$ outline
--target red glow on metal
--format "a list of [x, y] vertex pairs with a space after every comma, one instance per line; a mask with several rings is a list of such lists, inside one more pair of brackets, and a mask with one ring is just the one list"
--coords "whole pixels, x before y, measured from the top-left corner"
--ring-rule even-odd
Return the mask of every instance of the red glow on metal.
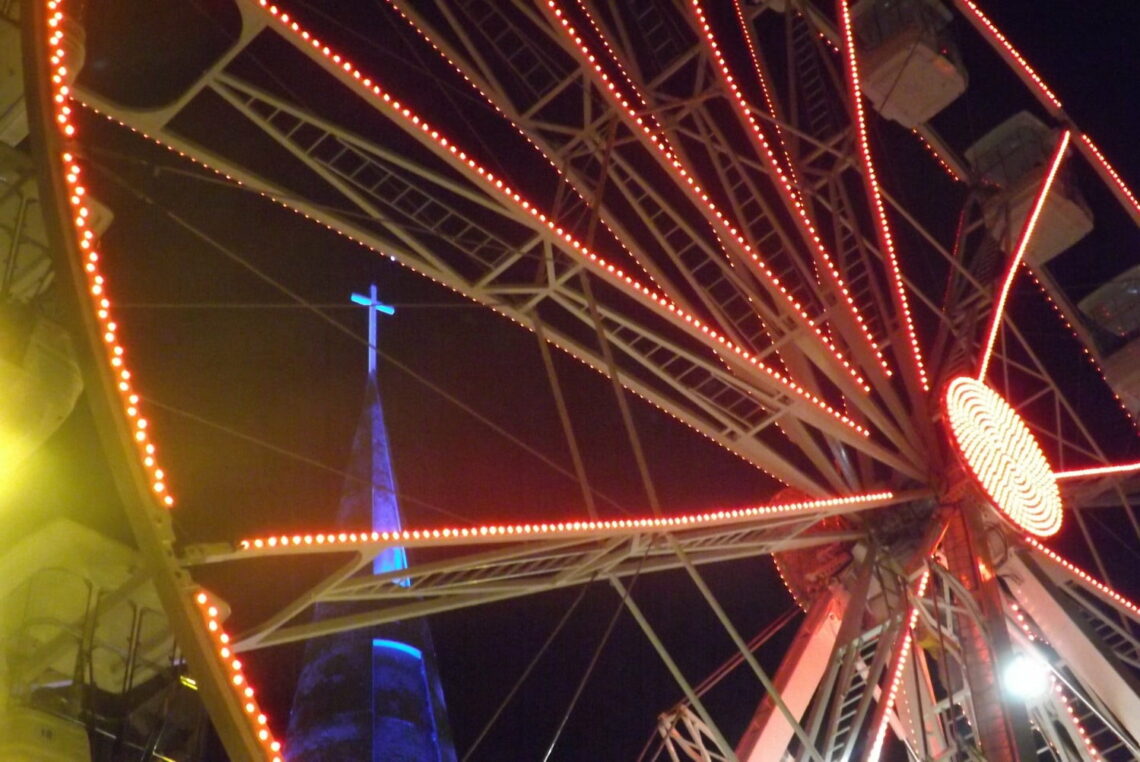
[[855, 123], [863, 169], [863, 176], [868, 195], [873, 207], [872, 214], [881, 247], [887, 259], [889, 276], [894, 296], [906, 333], [919, 384], [923, 391], [930, 391], [930, 383], [922, 357], [922, 353], [910, 309], [902, 273], [895, 248], [894, 241], [873, 162], [860, 83], [859, 65], [857, 59], [853, 25], [847, 0], [837, 0], [838, 10], [842, 25], [848, 85], [855, 114]]
[[[874, 739], [866, 758], [870, 762], [878, 762], [884, 745], [890, 712], [896, 700], [902, 681], [905, 666], [913, 645], [913, 632], [920, 612], [914, 600], [909, 603], [903, 640], [890, 673], [891, 679], [883, 699], [886, 703], [874, 735]], [[931, 576], [930, 568], [926, 568], [923, 573], [914, 592], [914, 597], [920, 599], [924, 596]]]
[[[749, 126], [748, 131], [760, 156], [764, 158], [776, 180], [775, 184], [793, 210], [803, 231], [805, 240], [814, 248], [836, 290], [845, 302], [868, 347], [876, 357], [886, 375], [890, 376], [892, 372], [858, 308], [843, 277], [826, 247], [809, 214], [808, 209], [788, 174], [784, 171], [735, 79], [725, 59], [704, 11], [701, 0], [690, 0], [698, 27], [702, 32], [718, 73], [728, 91], [741, 119]], [[863, 381], [862, 386], [865, 392], [870, 392], [870, 386]]]
[[[568, 246], [579, 252], [603, 279], [645, 304], [670, 321], [695, 335], [703, 335], [726, 351], [761, 371], [789, 391], [812, 404], [863, 436], [870, 436], [867, 429], [833, 408], [830, 404], [765, 363], [665, 297], [641, 283], [593, 251], [480, 163], [406, 105], [399, 101], [349, 61], [303, 29], [277, 6], [265, 0], [259, 0], [259, 5], [288, 30], [301, 37], [314, 53], [328, 60], [331, 67], [347, 84], [380, 106], [393, 120], [405, 122], [443, 157], [468, 176], [475, 175], [493, 195], [498, 195], [525, 215], [532, 217], [562, 246]], [[853, 365], [843, 358], [799, 304], [789, 297], [785, 287], [784, 292], [791, 304], [821, 340], [827, 344], [850, 372], [862, 383]], [[669, 156], [679, 177], [707, 201], [707, 197], [676, 158]], [[635, 115], [627, 100], [616, 95], [613, 83], [601, 70], [600, 64], [595, 64], [598, 74], [609, 86], [607, 90], [629, 114]], [[554, 0], [549, 0], [548, 5], [573, 37], [572, 31]], [[731, 233], [743, 244], [743, 237], [720, 217]], [[659, 138], [643, 126], [660, 151]], [[749, 249], [756, 262], [759, 257]], [[577, 44], [585, 49], [579, 37]]]
[[1058, 480], [1092, 477], [1128, 473], [1140, 470], [1140, 462], [1120, 464], [1080, 469], [1073, 469], [1054, 473], [1054, 477]]
[[1071, 134], [1069, 130], [1065, 130], [1061, 135], [1052, 156], [1048, 171], [1041, 184], [1030, 213], [1025, 220], [1014, 255], [1009, 265], [1000, 291], [992, 311], [987, 341], [979, 364], [978, 379], [983, 380], [986, 375], [1009, 292], [1048, 195], [1065, 154]]
[[1062, 522], [1062, 504], [1056, 482], [1043, 451], [1023, 420], [1003, 398], [976, 378], [962, 376], [950, 381], [944, 399], [944, 411], [949, 424], [951, 439], [963, 462], [994, 505], [1017, 525], [1039, 537], [1051, 536], [1059, 530]]
[[239, 544], [240, 550], [256, 550], [305, 546], [323, 546], [339, 544], [393, 543], [402, 545], [437, 544], [441, 541], [452, 541], [458, 544], [477, 539], [526, 538], [556, 539], [595, 536], [603, 533], [654, 530], [678, 530], [746, 519], [820, 511], [830, 511], [846, 507], [855, 508], [887, 503], [895, 497], [893, 492], [884, 491], [824, 499], [789, 502], [668, 517], [579, 521], [407, 530], [395, 532], [351, 532], [281, 535], [242, 540]]

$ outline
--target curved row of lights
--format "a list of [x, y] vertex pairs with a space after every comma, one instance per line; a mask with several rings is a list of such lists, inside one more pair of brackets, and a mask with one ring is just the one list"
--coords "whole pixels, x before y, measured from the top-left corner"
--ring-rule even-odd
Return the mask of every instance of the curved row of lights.
[[[83, 258], [82, 266], [90, 299], [94, 307], [105, 352], [105, 359], [114, 377], [123, 411], [131, 424], [131, 435], [137, 446], [140, 461], [146, 470], [152, 490], [157, 500], [166, 507], [174, 506], [174, 498], [168, 488], [165, 471], [159, 465], [155, 446], [151, 439], [148, 419], [141, 413], [140, 400], [132, 382], [132, 375], [126, 364], [125, 350], [119, 338], [119, 325], [113, 317], [101, 265], [101, 256], [95, 234], [90, 228], [92, 211], [88, 201], [88, 190], [82, 179], [82, 170], [73, 152], [65, 151], [60, 156], [71, 212], [71, 226]], [[69, 82], [72, 76], [68, 66], [63, 27], [64, 17], [58, 0], [52, 0], [47, 3], [49, 33], [48, 37], [54, 119], [57, 129], [66, 140], [74, 140], [77, 131], [73, 119]]]
[[[167, 486], [165, 473], [158, 463], [147, 420], [140, 411], [140, 398], [133, 385], [131, 373], [126, 364], [125, 351], [118, 337], [119, 327], [112, 314], [112, 306], [107, 294], [107, 280], [101, 269], [101, 256], [90, 223], [91, 209], [86, 200], [88, 192], [81, 179], [82, 169], [72, 151], [63, 151], [59, 157], [69, 194], [72, 230], [83, 258], [82, 265], [90, 300], [101, 332], [106, 361], [114, 377], [124, 416], [130, 423], [139, 459], [148, 475], [152, 492], [159, 503], [168, 508], [174, 506], [174, 499]], [[258, 739], [268, 762], [283, 762], [280, 744], [269, 729], [267, 716], [260, 710], [238, 660], [234, 658], [228, 646], [229, 637], [220, 626], [218, 606], [211, 604], [206, 593], [198, 593], [195, 598], [206, 627], [216, 641], [216, 654], [230, 675], [230, 686], [243, 707], [252, 732]], [[63, 30], [64, 17], [60, 0], [46, 0], [50, 74], [54, 119], [58, 131], [65, 140], [72, 141], [77, 137], [70, 94], [68, 63]]]
[[1110, 177], [1115, 185], [1128, 200], [1136, 213], [1140, 215], [1140, 202], [1131, 189], [1117, 171], [1109, 162], [1087, 133], [1080, 133], [1079, 137], [1096, 159], [1103, 169]]
[[581, 521], [503, 525], [488, 525], [388, 532], [351, 532], [280, 535], [240, 540], [238, 547], [242, 550], [258, 550], [279, 548], [344, 544], [386, 543], [399, 545], [436, 544], [441, 540], [453, 541], [461, 544], [467, 540], [486, 538], [523, 538], [528, 537], [557, 538], [582, 536], [615, 531], [684, 529], [743, 519], [832, 510], [846, 507], [864, 508], [873, 503], [887, 503], [896, 496], [891, 490], [872, 493], [713, 511], [670, 517]]
[[993, 23], [972, 0], [958, 0], [968, 9], [987, 31], [1004, 49], [1030, 79], [1041, 93], [1058, 109], [1062, 108], [1061, 102], [1053, 92], [1047, 86], [1044, 81], [1025, 59]]
[[237, 694], [246, 717], [266, 754], [268, 762], [283, 762], [282, 744], [275, 738], [269, 727], [267, 715], [263, 712], [256, 698], [255, 690], [250, 684], [244, 672], [244, 665], [236, 656], [230, 645], [231, 637], [222, 627], [222, 613], [219, 606], [220, 601], [214, 601], [207, 592], [199, 591], [194, 598], [212, 639], [216, 655], [225, 668], [231, 689]]

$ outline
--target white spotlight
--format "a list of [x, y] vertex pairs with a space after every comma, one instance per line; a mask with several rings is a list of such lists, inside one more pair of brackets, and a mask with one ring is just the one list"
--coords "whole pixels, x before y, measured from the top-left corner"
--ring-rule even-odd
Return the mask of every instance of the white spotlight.
[[1050, 688], [1049, 666], [1039, 658], [1022, 653], [1018, 653], [1013, 656], [1006, 665], [1003, 672], [1003, 681], [1006, 691], [1013, 696], [1025, 701], [1034, 701], [1043, 698]]

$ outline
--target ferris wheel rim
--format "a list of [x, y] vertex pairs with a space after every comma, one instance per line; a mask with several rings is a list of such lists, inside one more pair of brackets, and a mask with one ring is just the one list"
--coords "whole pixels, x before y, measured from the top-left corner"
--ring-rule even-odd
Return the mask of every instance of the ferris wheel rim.
[[[96, 332], [92, 332], [91, 335], [91, 342], [95, 347], [100, 347], [107, 343], [105, 339]], [[153, 477], [147, 485], [146, 484], [145, 494], [150, 495], [154, 490], [154, 481]], [[75, 250], [76, 257], [76, 261], [81, 261], [78, 249]], [[63, 173], [63, 168], [57, 169], [57, 174]], [[58, 190], [55, 195], [58, 201], [60, 197]], [[113, 391], [108, 394], [114, 398], [115, 394]], [[204, 605], [205, 601], [198, 600], [198, 602]], [[72, 242], [73, 244], [71, 248], [75, 249], [74, 242]], [[92, 310], [92, 312], [97, 312], [97, 310]], [[132, 438], [128, 438], [129, 442]], [[58, 182], [58, 175], [56, 179]]]

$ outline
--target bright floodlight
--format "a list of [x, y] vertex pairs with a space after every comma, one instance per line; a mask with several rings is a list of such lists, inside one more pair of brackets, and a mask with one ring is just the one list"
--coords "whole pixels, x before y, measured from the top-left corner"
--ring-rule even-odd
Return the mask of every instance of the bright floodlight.
[[1010, 660], [1003, 671], [1003, 682], [1007, 692], [1011, 695], [1025, 701], [1034, 701], [1043, 698], [1046, 694], [1050, 687], [1049, 670], [1046, 664], [1038, 658], [1025, 654], [1016, 654]]

